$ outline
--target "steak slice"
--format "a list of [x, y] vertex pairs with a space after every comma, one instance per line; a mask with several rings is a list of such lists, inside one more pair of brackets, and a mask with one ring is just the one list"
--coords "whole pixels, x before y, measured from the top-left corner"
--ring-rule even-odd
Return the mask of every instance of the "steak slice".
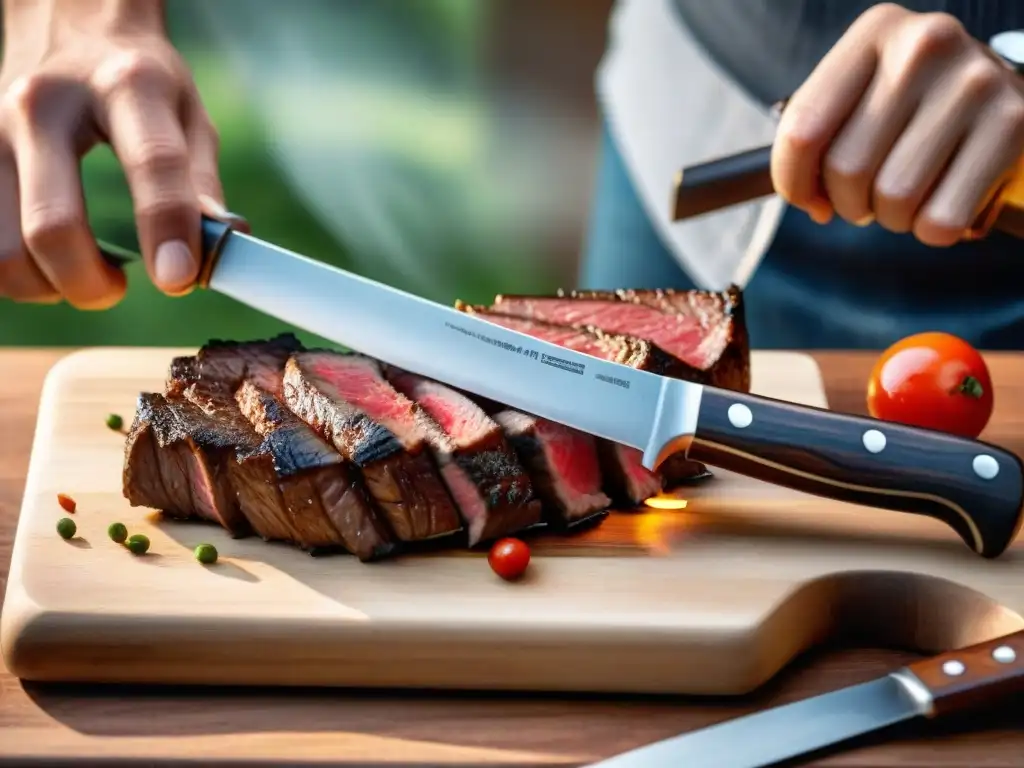
[[123, 469], [123, 494], [133, 506], [144, 506], [160, 510], [169, 516], [183, 519], [198, 518], [218, 523], [236, 537], [251, 533], [247, 519], [240, 510], [229, 480], [230, 465], [234, 459], [236, 434], [187, 401], [166, 397], [158, 393], [141, 393], [138, 398], [136, 411], [126, 442]]
[[318, 350], [298, 353], [290, 358], [285, 368], [284, 389], [286, 402], [292, 410], [361, 470], [371, 495], [385, 515], [397, 537], [403, 541], [424, 540], [458, 532], [463, 528], [456, 507], [437, 471], [424, 430], [422, 410], [387, 382], [377, 361], [361, 355]]
[[256, 431], [240, 410], [230, 390], [215, 383], [200, 380], [189, 385], [183, 392], [184, 397], [234, 433], [236, 438], [235, 461], [228, 463], [230, 482], [237, 496], [240, 508], [258, 535], [266, 541], [299, 542], [300, 532], [293, 526], [278, 485], [279, 480], [271, 447]]
[[[462, 311], [478, 315], [488, 321], [582, 353], [660, 375], [688, 378], [683, 370], [690, 368], [649, 341], [624, 334], [607, 333], [597, 328], [568, 326], [511, 315], [505, 315], [486, 308], [470, 306], [458, 301], [455, 306]], [[619, 501], [634, 505], [660, 492], [666, 484], [676, 485], [681, 482], [707, 477], [711, 474], [703, 464], [682, 459], [667, 464], [654, 473], [642, 467], [640, 451], [599, 439], [598, 448], [602, 469], [612, 496]]]
[[594, 327], [578, 327], [539, 320], [493, 310], [486, 307], [469, 305], [457, 300], [456, 309], [474, 315], [500, 326], [582, 353], [637, 369], [668, 376], [685, 372], [689, 367], [649, 341], [620, 333], [610, 333]]
[[236, 392], [236, 399], [240, 409], [262, 437], [273, 459], [282, 497], [301, 545], [310, 550], [342, 546], [364, 561], [378, 559], [394, 550], [394, 540], [386, 526], [378, 519], [366, 491], [345, 459], [290, 411], [282, 401], [252, 381], [246, 379]]
[[246, 377], [254, 381], [267, 391], [280, 396], [281, 373], [290, 354], [303, 350], [301, 342], [292, 333], [283, 333], [270, 339], [244, 342], [212, 340], [203, 346], [195, 356], [173, 358], [171, 362], [166, 389], [167, 393], [178, 394], [190, 384], [201, 379], [224, 386], [234, 392]]
[[495, 414], [493, 418], [500, 426], [521, 460], [528, 469], [549, 517], [561, 523], [570, 524], [608, 508], [612, 501], [602, 490], [602, 480], [594, 437], [554, 422], [509, 409]]
[[[310, 550], [343, 546], [363, 561], [380, 558], [394, 550], [394, 537], [379, 518], [353, 468], [281, 402], [284, 366], [290, 354], [302, 346], [292, 334], [283, 334], [270, 340], [243, 342], [214, 341], [204, 346], [196, 356], [176, 358], [171, 365], [167, 390], [179, 392], [213, 418], [232, 426], [240, 436], [235, 460], [231, 465], [231, 480], [243, 512], [260, 535], [267, 540], [288, 540]], [[244, 392], [245, 414], [235, 394]]]
[[678, 367], [674, 376], [729, 389], [748, 391], [750, 385], [749, 346], [741, 291], [734, 285], [724, 292], [655, 290], [575, 291], [552, 296], [496, 296], [491, 311], [580, 328], [597, 328], [612, 334], [626, 334], [649, 341], [679, 360], [683, 367]]
[[605, 488], [615, 502], [631, 506], [642, 504], [645, 500], [661, 493], [664, 484], [662, 475], [648, 470], [642, 464], [642, 452], [634, 448], [600, 438], [597, 442], [598, 457], [605, 482]]
[[438, 382], [388, 366], [384, 371], [391, 384], [424, 411], [425, 432], [444, 480], [466, 524], [470, 546], [514, 533], [541, 522], [542, 504], [535, 497], [531, 480], [498, 424], [468, 397]]

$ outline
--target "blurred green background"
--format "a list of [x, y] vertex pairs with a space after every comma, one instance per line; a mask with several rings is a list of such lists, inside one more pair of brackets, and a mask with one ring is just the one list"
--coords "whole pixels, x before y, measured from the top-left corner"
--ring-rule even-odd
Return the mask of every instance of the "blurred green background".
[[[300, 0], [287, 4], [260, 0], [168, 2], [171, 37], [188, 62], [221, 138], [220, 170], [229, 206], [246, 217], [258, 237], [446, 303], [488, 301], [498, 292], [549, 292], [572, 282], [586, 218], [598, 125], [593, 104], [592, 76], [603, 46], [608, 3], [571, 0], [554, 4], [524, 0]], [[31, 306], [0, 302], [0, 345], [198, 345], [210, 338], [255, 338], [289, 329], [280, 322], [206, 290], [172, 300], [153, 289], [140, 266], [128, 267], [129, 291], [120, 305], [104, 312], [79, 312], [67, 306]], [[108, 147], [100, 145], [83, 160], [83, 180], [90, 220], [98, 237], [136, 248], [130, 198], [118, 163]], [[537, 33], [526, 46], [521, 32], [531, 29]]]

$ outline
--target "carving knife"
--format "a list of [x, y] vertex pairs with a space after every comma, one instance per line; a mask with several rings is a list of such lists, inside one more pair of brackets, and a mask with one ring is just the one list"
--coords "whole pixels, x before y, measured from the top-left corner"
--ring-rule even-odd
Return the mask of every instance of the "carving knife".
[[[942, 433], [792, 404], [661, 376], [566, 349], [284, 249], [206, 217], [201, 223], [205, 259], [198, 285], [230, 297], [285, 322], [382, 361], [524, 411], [643, 451], [643, 465], [652, 470], [678, 451], [695, 460], [800, 491], [886, 509], [930, 516], [948, 524], [979, 556], [996, 557], [1012, 542], [1021, 523], [1024, 470], [1017, 456], [997, 446]], [[101, 243], [107, 258], [118, 263], [138, 255]]]
[[1024, 690], [1024, 631], [998, 639], [912, 663], [881, 678], [736, 719], [645, 746], [593, 764], [590, 768], [762, 768], [838, 745], [850, 739], [915, 718], [935, 718], [984, 705], [998, 705], [999, 699]]

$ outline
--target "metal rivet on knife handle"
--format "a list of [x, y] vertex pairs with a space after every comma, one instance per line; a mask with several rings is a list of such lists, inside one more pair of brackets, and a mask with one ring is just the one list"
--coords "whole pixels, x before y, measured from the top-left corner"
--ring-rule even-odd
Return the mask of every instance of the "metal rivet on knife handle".
[[936, 431], [761, 398], [751, 394], [704, 387], [697, 422], [687, 454], [690, 459], [804, 492], [866, 505], [932, 517], [950, 526], [974, 551], [986, 557], [997, 557], [1011, 544], [1021, 526], [1024, 497], [1024, 469], [1018, 456], [1000, 447]]
[[1024, 664], [1019, 661], [1021, 650], [1024, 646], [1024, 631], [1012, 635], [1001, 637], [963, 649], [953, 651], [910, 664], [906, 669], [928, 689], [932, 699], [932, 715], [940, 715], [985, 704], [999, 697], [1016, 693], [1024, 683]]

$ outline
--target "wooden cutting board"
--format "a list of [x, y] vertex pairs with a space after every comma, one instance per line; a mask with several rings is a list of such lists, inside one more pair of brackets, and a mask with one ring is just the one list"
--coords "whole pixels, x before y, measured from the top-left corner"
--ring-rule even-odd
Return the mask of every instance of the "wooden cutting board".
[[[190, 350], [101, 348], [71, 354], [56, 365], [45, 383], [0, 629], [0, 643], [9, 670], [22, 678], [38, 680], [234, 684], [276, 684], [740, 694], [766, 681], [797, 653], [837, 632], [864, 631], [876, 642], [933, 651], [975, 642], [1024, 627], [1024, 556], [1018, 543], [994, 562], [978, 558], [950, 530], [930, 519], [827, 501], [717, 470], [712, 481], [685, 490], [686, 509], [614, 513], [597, 529], [580, 535], [537, 539], [528, 576], [519, 583], [504, 583], [490, 572], [483, 553], [452, 552], [407, 556], [369, 566], [344, 555], [316, 558], [284, 545], [230, 538], [214, 525], [165, 522], [150, 510], [131, 508], [120, 493], [124, 436], [105, 427], [107, 413], [120, 413], [129, 425], [139, 390], [160, 391], [170, 357]], [[817, 366], [809, 356], [783, 352], [760, 352], [753, 355], [753, 390], [759, 394], [817, 406], [827, 406]], [[152, 538], [151, 552], [137, 558], [105, 537], [106, 526], [117, 519]], [[60, 491], [77, 499], [78, 537], [64, 542], [55, 532]], [[192, 558], [192, 548], [202, 540], [214, 543], [222, 556], [216, 566], [203, 566]]]

